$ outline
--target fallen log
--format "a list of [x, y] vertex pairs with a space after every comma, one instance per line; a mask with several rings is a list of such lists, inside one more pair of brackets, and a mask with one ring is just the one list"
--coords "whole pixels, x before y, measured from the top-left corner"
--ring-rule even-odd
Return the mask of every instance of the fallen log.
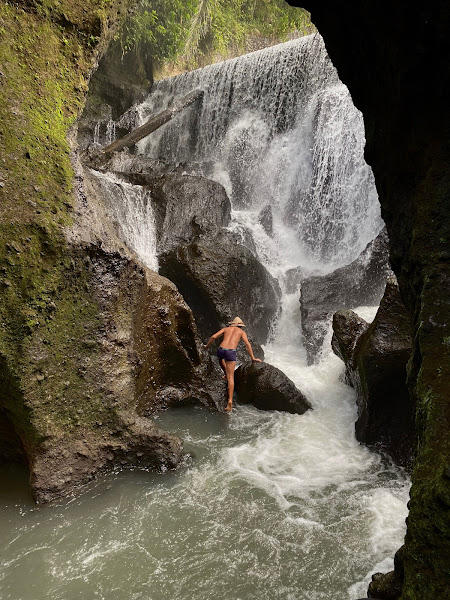
[[149, 120], [146, 123], [130, 132], [122, 138], [110, 144], [101, 150], [102, 154], [119, 151], [126, 147], [129, 147], [145, 137], [166, 123], [183, 110], [193, 103], [197, 99], [205, 93], [201, 90], [194, 90], [165, 110]]

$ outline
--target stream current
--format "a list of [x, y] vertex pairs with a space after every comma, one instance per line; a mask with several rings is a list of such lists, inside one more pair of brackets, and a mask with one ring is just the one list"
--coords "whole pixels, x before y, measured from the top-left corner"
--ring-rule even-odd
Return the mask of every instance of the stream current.
[[[299, 416], [239, 406], [228, 416], [201, 407], [176, 409], [156, 416], [157, 424], [181, 436], [191, 457], [178, 471], [159, 474], [135, 471], [116, 473], [92, 483], [82, 495], [43, 508], [32, 505], [25, 474], [9, 467], [1, 469], [0, 514], [2, 545], [0, 552], [0, 598], [4, 600], [146, 599], [289, 600], [352, 600], [364, 596], [372, 573], [392, 569], [394, 553], [403, 542], [409, 481], [403, 472], [354, 440], [355, 391], [341, 381], [345, 366], [331, 351], [328, 336], [319, 363], [308, 367], [301, 337], [298, 288], [294, 292], [286, 274], [296, 266], [306, 273], [326, 272], [353, 260], [382, 227], [372, 175], [362, 157], [364, 138], [362, 120], [324, 53], [321, 37], [313, 36], [161, 83], [154, 96], [158, 104], [169, 88], [172, 99], [207, 80], [230, 87], [240, 109], [230, 100], [223, 124], [214, 114], [214, 136], [208, 128], [209, 142], [191, 133], [214, 113], [214, 94], [206, 95], [201, 113], [189, 127], [173, 123], [170, 127], [189, 132], [195, 144], [184, 137], [179, 148], [190, 147], [198, 168], [225, 184], [234, 205], [231, 226], [279, 281], [283, 291], [282, 311], [265, 350], [266, 361], [280, 368], [306, 395], [315, 409]], [[152, 268], [157, 267], [153, 229], [139, 226], [153, 217], [140, 191], [110, 175], [99, 175], [99, 181], [113, 198], [109, 206], [111, 217], [119, 221], [122, 238]], [[274, 122], [257, 110], [258, 95], [247, 82], [268, 80], [263, 72], [269, 62], [277, 73], [268, 88], [275, 102], [295, 109], [300, 117]], [[167, 126], [151, 144], [141, 144], [141, 152], [160, 157], [164, 146], [174, 160], [178, 151]], [[293, 78], [282, 70], [289, 69], [294, 56], [303, 73], [302, 94], [292, 95]], [[273, 211], [273, 234], [268, 235], [257, 218], [267, 199]], [[150, 97], [136, 112], [142, 119], [159, 110]], [[248, 162], [247, 176], [232, 160], [240, 147]], [[371, 321], [376, 307], [359, 307], [356, 312]], [[238, 93], [243, 70], [247, 75], [243, 102]], [[208, 166], [202, 148], [211, 148]], [[334, 115], [332, 123], [320, 118], [325, 113]]]

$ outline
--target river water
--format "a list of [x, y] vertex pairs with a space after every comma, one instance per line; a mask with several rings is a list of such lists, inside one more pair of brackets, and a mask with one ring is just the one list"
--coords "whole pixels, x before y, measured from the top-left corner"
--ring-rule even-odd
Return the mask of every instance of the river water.
[[[266, 360], [282, 369], [308, 397], [315, 408], [303, 416], [259, 411], [251, 407], [237, 407], [230, 417], [202, 408], [182, 408], [159, 415], [157, 423], [181, 435], [192, 458], [180, 471], [161, 474], [137, 472], [117, 473], [93, 484], [83, 495], [48, 507], [34, 507], [29, 497], [25, 477], [12, 470], [3, 471], [0, 514], [2, 535], [0, 578], [2, 599], [21, 600], [73, 600], [86, 597], [107, 600], [120, 598], [162, 600], [168, 598], [238, 600], [274, 599], [295, 600], [355, 599], [364, 596], [372, 572], [392, 569], [392, 556], [403, 541], [409, 482], [402, 472], [355, 441], [353, 427], [356, 414], [354, 391], [339, 380], [343, 370], [341, 360], [330, 354], [316, 366], [308, 366], [294, 339], [281, 344], [273, 343], [266, 348]], [[296, 295], [285, 297], [286, 304], [299, 304]], [[280, 329], [290, 324], [279, 322]]]
[[[326, 57], [320, 37], [315, 36], [160, 83], [154, 95], [134, 111], [141, 119], [199, 84], [221, 92], [206, 94], [201, 115], [182, 117], [188, 121], [170, 125], [151, 142], [141, 144], [141, 152], [182, 163], [186, 147], [198, 169], [226, 185], [233, 205], [231, 226], [279, 282], [283, 293], [281, 314], [265, 351], [266, 360], [287, 374], [310, 401], [314, 409], [300, 416], [239, 406], [228, 416], [201, 407], [176, 409], [155, 416], [159, 425], [180, 435], [190, 456], [178, 471], [159, 474], [136, 471], [116, 473], [92, 483], [82, 495], [42, 507], [32, 505], [25, 474], [12, 466], [0, 470], [0, 525], [3, 537], [0, 552], [1, 600], [149, 599], [284, 600], [354, 600], [365, 595], [372, 572], [391, 570], [395, 551], [403, 544], [409, 478], [386, 459], [359, 444], [354, 437], [356, 407], [354, 390], [342, 382], [344, 365], [331, 351], [328, 335], [319, 363], [307, 367], [301, 336], [299, 293], [288, 277], [290, 269], [300, 267], [303, 273], [327, 272], [353, 260], [382, 227], [373, 176], [363, 159], [364, 135], [362, 119]], [[157, 267], [151, 208], [143, 192], [111, 175], [99, 175], [99, 181], [111, 198], [107, 208], [123, 239], [151, 269]], [[259, 222], [259, 211], [267, 205], [272, 207], [273, 232], [269, 235]], [[357, 312], [370, 321], [376, 307], [360, 307]], [[226, 107], [217, 101], [229, 97]]]

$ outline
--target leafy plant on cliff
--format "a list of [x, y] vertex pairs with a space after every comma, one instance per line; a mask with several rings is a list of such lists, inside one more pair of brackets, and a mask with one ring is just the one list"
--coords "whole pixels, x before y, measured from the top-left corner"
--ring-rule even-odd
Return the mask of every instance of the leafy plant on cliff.
[[302, 9], [291, 7], [283, 0], [189, 0], [185, 2], [178, 0], [141, 0], [128, 24], [124, 44], [126, 50], [145, 41], [150, 46], [153, 57], [159, 65], [170, 62], [176, 62], [179, 68], [194, 68], [203, 64], [205, 55], [211, 60], [217, 60], [241, 53], [249, 49], [252, 38], [265, 38], [266, 44], [284, 41], [290, 37], [310, 34], [315, 31], [308, 13]]

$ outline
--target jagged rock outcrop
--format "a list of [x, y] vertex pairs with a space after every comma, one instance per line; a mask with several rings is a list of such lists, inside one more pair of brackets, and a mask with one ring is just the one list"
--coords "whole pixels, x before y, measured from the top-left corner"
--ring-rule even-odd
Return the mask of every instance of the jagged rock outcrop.
[[222, 185], [204, 177], [174, 173], [158, 177], [142, 174], [130, 174], [126, 176], [128, 180], [139, 185], [147, 186], [151, 193], [151, 199], [156, 221], [156, 230], [158, 241], [158, 253], [162, 254], [180, 245], [185, 244], [208, 237], [212, 238], [223, 228], [229, 225], [231, 212], [231, 203]]
[[370, 326], [351, 311], [340, 311], [333, 316], [333, 334], [332, 346], [335, 353], [343, 359], [346, 365], [346, 380], [357, 390], [358, 418], [355, 424], [355, 432], [358, 440], [388, 452], [396, 462], [404, 466], [411, 466], [414, 438], [414, 419], [415, 407], [409, 396], [406, 380], [406, 366], [411, 354], [412, 345], [411, 334], [411, 321], [401, 299], [395, 277], [388, 278], [385, 293], [374, 321]]
[[279, 300], [280, 294], [277, 283], [250, 251], [236, 242], [232, 234], [225, 231], [215, 236], [214, 240], [206, 240], [180, 246], [160, 256], [160, 272], [174, 282], [193, 311], [199, 331], [205, 340], [213, 333], [224, 326], [238, 314], [247, 325], [247, 332], [257, 357], [261, 356], [258, 345], [267, 341], [272, 322], [279, 309]]
[[244, 404], [252, 404], [257, 408], [263, 410], [273, 410], [284, 411], [295, 414], [303, 414], [312, 407], [305, 397], [296, 387], [294, 383], [281, 371], [272, 365], [265, 363], [251, 363], [247, 361], [235, 370], [235, 387], [239, 403]]
[[448, 3], [438, 0], [430, 0], [413, 11], [407, 2], [396, 3], [394, 11], [390, 3], [356, 2], [341, 4], [338, 11], [331, 0], [288, 1], [292, 4], [311, 10], [311, 18], [324, 38], [328, 53], [342, 80], [349, 88], [354, 103], [363, 112], [366, 135], [365, 156], [374, 173], [383, 216], [389, 234], [391, 265], [398, 279], [402, 297], [413, 321], [413, 356], [408, 369], [409, 386], [417, 408], [416, 429], [417, 443], [405, 548], [403, 600], [422, 600], [426, 598], [442, 598], [449, 595], [448, 562], [450, 547], [449, 507], [450, 503], [450, 480], [448, 473], [450, 410], [448, 399], [450, 395], [450, 263], [449, 259], [450, 219], [448, 196], [450, 172], [449, 144], [450, 130], [448, 66], [450, 14]]
[[346, 365], [346, 382], [352, 384], [350, 379], [347, 376], [347, 371], [355, 369], [355, 348], [358, 341], [362, 334], [368, 329], [369, 325], [365, 320], [360, 317], [354, 312], [350, 310], [342, 310], [337, 312], [333, 316], [333, 327], [332, 348], [334, 352]]
[[384, 228], [374, 241], [369, 243], [357, 259], [350, 264], [336, 270], [326, 276], [312, 276], [302, 281], [300, 302], [302, 322], [302, 331], [309, 365], [317, 359], [329, 326], [329, 322], [333, 313], [341, 309], [347, 309], [365, 305], [369, 306], [378, 304], [383, 294], [387, 277], [390, 271], [388, 255], [388, 239]]
[[115, 122], [111, 131], [107, 128], [112, 126], [112, 122], [117, 120], [133, 105], [143, 100], [150, 90], [153, 80], [153, 62], [149, 45], [143, 39], [139, 41], [138, 47], [125, 48], [122, 40], [118, 38], [110, 43], [108, 50], [103, 56], [91, 78], [85, 106], [83, 113], [78, 123], [78, 130], [77, 141], [79, 148], [84, 149], [94, 142], [95, 132], [99, 143], [103, 146], [111, 142], [114, 136], [120, 137], [128, 132], [130, 123], [124, 123], [125, 127], [116, 127]]
[[372, 580], [368, 589], [368, 593], [371, 598], [377, 598], [381, 600], [398, 600], [401, 596], [401, 592], [404, 580], [404, 545], [396, 553], [394, 559], [394, 570], [386, 574], [376, 573], [372, 576]]
[[258, 217], [258, 220], [267, 234], [268, 235], [273, 237], [273, 216], [272, 209], [271, 205], [267, 205], [266, 207], [262, 209]]

